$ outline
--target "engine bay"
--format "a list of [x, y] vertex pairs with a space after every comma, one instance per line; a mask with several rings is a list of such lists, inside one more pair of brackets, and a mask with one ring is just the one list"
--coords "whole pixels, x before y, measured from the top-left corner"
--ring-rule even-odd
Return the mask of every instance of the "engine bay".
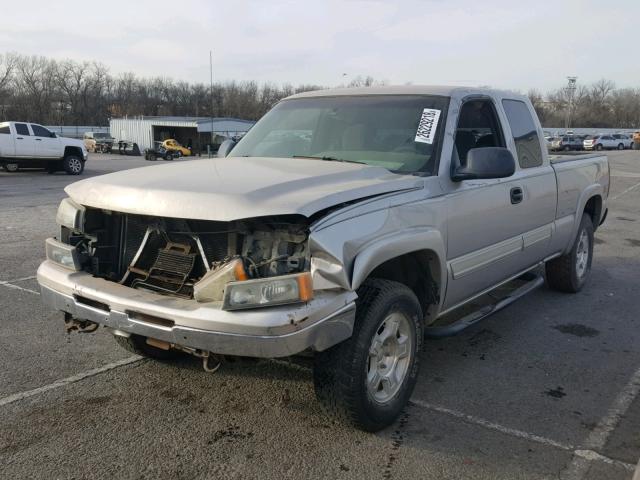
[[300, 216], [267, 217], [229, 222], [222, 222], [143, 216], [88, 208], [85, 217], [84, 233], [76, 232], [62, 226], [61, 241], [76, 246], [81, 255], [83, 269], [93, 275], [131, 287], [189, 299], [194, 298], [194, 287], [205, 275], [209, 276], [232, 263], [241, 268], [243, 279], [256, 279], [294, 274], [309, 271], [310, 265], [307, 218]]

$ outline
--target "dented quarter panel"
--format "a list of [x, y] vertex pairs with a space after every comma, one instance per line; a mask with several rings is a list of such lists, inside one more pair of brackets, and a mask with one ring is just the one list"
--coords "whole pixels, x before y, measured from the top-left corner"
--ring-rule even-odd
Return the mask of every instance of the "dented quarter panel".
[[391, 195], [348, 207], [334, 213], [313, 227], [310, 237], [310, 247], [312, 258], [312, 274], [315, 288], [340, 288], [356, 290], [374, 269], [386, 261], [404, 254], [422, 250], [431, 251], [440, 267], [440, 276], [436, 279], [442, 292], [446, 284], [446, 219], [441, 186], [436, 177], [421, 178], [422, 188], [396, 195]]

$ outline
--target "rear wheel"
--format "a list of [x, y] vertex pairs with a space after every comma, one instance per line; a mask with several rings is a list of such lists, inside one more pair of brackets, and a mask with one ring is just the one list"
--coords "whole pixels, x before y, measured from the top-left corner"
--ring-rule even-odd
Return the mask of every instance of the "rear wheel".
[[314, 384], [317, 398], [327, 413], [367, 431], [377, 431], [392, 424], [399, 416], [409, 399], [417, 379], [419, 363], [418, 353], [421, 347], [423, 335], [421, 307], [414, 293], [404, 285], [390, 280], [370, 279], [358, 291], [356, 317], [352, 337], [326, 351], [317, 353], [314, 359]]
[[571, 149], [569, 145], [567, 145], [563, 147], [564, 151], [570, 151]]
[[69, 155], [64, 158], [63, 163], [63, 168], [67, 174], [72, 175], [79, 175], [83, 172], [84, 168], [84, 162], [78, 156], [74, 155]]
[[167, 153], [165, 156], [165, 160], [169, 161], [173, 161], [174, 158], [172, 153]]
[[602, 144], [599, 144], [595, 146], [596, 150], [601, 151], [603, 148]]
[[153, 346], [146, 343], [146, 338], [138, 335], [132, 335], [129, 337], [125, 337], [118, 335], [114, 335], [114, 337], [119, 346], [132, 353], [149, 358], [164, 360], [168, 360], [174, 358], [178, 355], [178, 352], [171, 350], [164, 350]]
[[8, 172], [13, 173], [17, 172], [19, 169], [19, 165], [16, 163], [7, 163], [2, 166], [4, 170]]
[[582, 217], [581, 223], [571, 251], [564, 255], [547, 262], [545, 266], [547, 283], [552, 288], [563, 292], [574, 293], [580, 291], [586, 282], [590, 272], [593, 254], [593, 248], [594, 230], [592, 221], [590, 216], [585, 213]]
[[624, 150], [624, 145], [625, 144], [621, 143], [619, 145], [618, 143], [617, 149], [620, 150]]

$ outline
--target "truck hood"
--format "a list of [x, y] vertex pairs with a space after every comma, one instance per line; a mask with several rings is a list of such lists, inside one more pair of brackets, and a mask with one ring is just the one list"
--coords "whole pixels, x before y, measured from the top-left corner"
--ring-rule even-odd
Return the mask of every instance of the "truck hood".
[[253, 158], [228, 157], [187, 161], [128, 170], [92, 178], [69, 185], [64, 189], [72, 199], [81, 205], [126, 213], [178, 218], [225, 221], [272, 215], [300, 214], [308, 217], [319, 211], [342, 203], [392, 192], [422, 188], [423, 182], [415, 176], [394, 174], [384, 168], [348, 163], [310, 159], [251, 157]]

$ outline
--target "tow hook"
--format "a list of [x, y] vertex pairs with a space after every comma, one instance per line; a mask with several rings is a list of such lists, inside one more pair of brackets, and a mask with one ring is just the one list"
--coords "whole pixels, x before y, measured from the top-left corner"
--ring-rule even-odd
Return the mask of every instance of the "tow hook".
[[80, 320], [75, 318], [69, 313], [65, 311], [64, 318], [65, 330], [67, 334], [71, 334], [72, 332], [87, 333], [93, 333], [98, 329], [100, 325], [96, 323], [86, 320]]
[[215, 354], [211, 352], [172, 344], [171, 347], [173, 348], [202, 359], [202, 364], [204, 371], [211, 373], [216, 372], [220, 367], [224, 359], [224, 356]]
[[[201, 357], [203, 362], [203, 368], [205, 372], [213, 373], [217, 371], [220, 367], [222, 363], [222, 359], [218, 356], [214, 354], [210, 354], [210, 352], [203, 352]], [[210, 361], [212, 358], [215, 364], [212, 368], [210, 365]]]

